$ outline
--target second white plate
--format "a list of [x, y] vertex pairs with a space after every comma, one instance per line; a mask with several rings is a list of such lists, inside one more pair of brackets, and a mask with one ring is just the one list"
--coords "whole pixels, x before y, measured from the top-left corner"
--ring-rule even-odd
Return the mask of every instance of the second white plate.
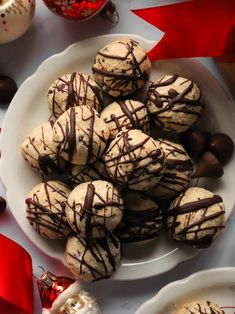
[[[1, 150], [0, 173], [2, 181], [6, 188], [8, 204], [15, 218], [22, 229], [31, 240], [46, 254], [64, 262], [63, 251], [65, 246], [64, 242], [54, 242], [43, 239], [35, 232], [26, 219], [25, 206], [25, 198], [28, 192], [40, 181], [40, 177], [27, 166], [20, 154], [20, 146], [24, 139], [32, 129], [40, 123], [46, 121], [50, 115], [47, 105], [46, 96], [48, 87], [56, 78], [65, 73], [77, 71], [90, 73], [94, 58], [98, 50], [109, 42], [125, 37], [130, 37], [138, 41], [148, 51], [155, 43], [135, 35], [106, 35], [82, 41], [71, 46], [62, 53], [52, 56], [41, 64], [33, 76], [27, 79], [20, 88], [14, 98], [8, 110], [2, 130], [0, 146]], [[192, 60], [174, 60], [154, 63], [151, 80], [155, 80], [165, 74], [177, 74], [193, 79], [201, 86], [203, 93], [203, 100], [207, 108], [201, 123], [202, 127], [214, 132], [223, 131], [232, 137], [235, 143], [235, 133], [233, 129], [235, 125], [235, 111], [224, 91], [217, 82], [205, 68], [197, 62]], [[179, 263], [195, 255], [197, 251], [171, 241], [164, 235], [147, 245], [139, 246], [129, 245], [125, 247], [121, 266], [114, 275], [113, 279], [126, 280], [144, 278], [166, 272]], [[225, 168], [225, 174], [221, 180], [210, 180], [200, 181], [200, 185], [207, 187], [224, 198], [228, 217], [232, 210], [235, 201], [234, 188], [235, 158], [233, 158]]]
[[224, 268], [216, 268], [199, 272], [196, 273], [182, 280], [173, 282], [162, 288], [157, 295], [145, 303], [137, 310], [135, 314], [174, 314], [177, 308], [183, 305], [184, 303], [202, 300], [206, 301], [208, 300], [217, 304], [222, 307], [226, 314], [234, 314], [235, 310], [235, 267], [226, 267]]

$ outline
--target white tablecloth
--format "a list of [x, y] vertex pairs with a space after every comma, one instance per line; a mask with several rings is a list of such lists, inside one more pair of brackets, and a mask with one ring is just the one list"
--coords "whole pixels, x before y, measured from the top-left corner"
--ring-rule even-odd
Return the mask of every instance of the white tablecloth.
[[[123, 0], [115, 1], [120, 15], [120, 21], [118, 25], [114, 26], [108, 21], [98, 16], [84, 23], [78, 23], [74, 21], [68, 21], [54, 15], [46, 8], [42, 1], [37, 0], [36, 13], [31, 27], [23, 36], [14, 42], [0, 46], [0, 74], [8, 75], [14, 78], [19, 86], [27, 77], [31, 75], [42, 61], [53, 54], [61, 51], [74, 42], [85, 38], [108, 33], [132, 33], [140, 35], [150, 39], [159, 40], [163, 34], [154, 27], [143, 21], [129, 11], [130, 7], [135, 8], [148, 7], [156, 5], [170, 3], [175, 1], [132, 0]], [[222, 266], [235, 266], [235, 252], [234, 245], [235, 233], [234, 214], [228, 223], [225, 234], [210, 248], [204, 251], [189, 261], [183, 263], [167, 273], [149, 279], [123, 282], [108, 280], [92, 284], [85, 285], [97, 298], [101, 306], [103, 314], [133, 314], [138, 307], [145, 301], [157, 293], [161, 287], [174, 280], [183, 278], [196, 271], [213, 267]], [[59, 275], [66, 275], [71, 276], [64, 266], [43, 254], [24, 234], [15, 221], [8, 208], [0, 217], [0, 232], [21, 244], [32, 256], [33, 264], [36, 273], [39, 265], [52, 272]], [[200, 60], [217, 78], [226, 89], [226, 87], [212, 59], [205, 58]], [[41, 312], [41, 304], [36, 286], [34, 291], [35, 297], [35, 314]], [[5, 113], [6, 109], [0, 109], [0, 120], [1, 126]], [[0, 188], [1, 195], [5, 195], [2, 185]]]

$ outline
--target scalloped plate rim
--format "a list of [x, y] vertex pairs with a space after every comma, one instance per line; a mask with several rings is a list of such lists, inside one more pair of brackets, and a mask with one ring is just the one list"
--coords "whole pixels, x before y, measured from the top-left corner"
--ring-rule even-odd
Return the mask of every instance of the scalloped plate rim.
[[168, 294], [169, 296], [169, 291], [172, 289], [176, 288], [178, 286], [187, 285], [191, 283], [199, 278], [206, 276], [206, 277], [216, 274], [214, 275], [222, 273], [224, 274], [224, 272], [228, 273], [232, 273], [233, 276], [235, 276], [235, 267], [214, 267], [216, 268], [212, 268], [198, 271], [182, 279], [171, 282], [161, 288], [157, 294], [145, 302], [139, 307], [135, 313], [136, 314], [143, 314], [147, 313], [149, 307], [153, 306], [157, 307], [158, 305], [164, 297], [164, 296]]

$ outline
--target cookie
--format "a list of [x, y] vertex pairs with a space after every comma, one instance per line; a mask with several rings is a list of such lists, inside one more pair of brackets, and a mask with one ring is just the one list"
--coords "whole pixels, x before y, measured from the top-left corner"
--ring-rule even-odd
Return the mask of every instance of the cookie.
[[105, 236], [107, 237], [97, 239], [90, 243], [86, 239], [73, 235], [69, 237], [67, 243], [65, 253], [65, 260], [68, 267], [75, 277], [91, 282], [92, 281], [97, 281], [102, 279], [109, 278], [113, 274], [120, 264], [121, 254], [121, 247], [119, 241], [114, 235], [110, 234]]
[[66, 160], [73, 164], [84, 165], [89, 164], [97, 160], [102, 154], [106, 146], [110, 133], [108, 128], [104, 121], [94, 109], [86, 106], [79, 106], [77, 107], [72, 107], [65, 112], [58, 118], [53, 127], [53, 140], [60, 156]]
[[144, 133], [148, 134], [150, 130], [150, 122], [148, 112], [146, 106], [142, 103], [138, 101], [134, 100], [117, 100], [108, 106], [101, 112], [101, 116], [108, 126], [110, 130], [111, 134], [111, 138], [114, 138], [117, 134], [119, 132], [125, 129], [141, 129]]
[[158, 80], [158, 81], [151, 84], [148, 90], [146, 103], [150, 114], [154, 122], [157, 127], [166, 131], [177, 133], [181, 133], [187, 130], [200, 116], [203, 109], [203, 105], [200, 101], [201, 95], [200, 89], [192, 80], [175, 75], [167, 75]]
[[52, 132], [53, 124], [50, 122], [44, 122], [32, 130], [24, 141], [21, 146], [21, 152], [22, 156], [27, 163], [34, 171], [47, 175], [53, 172], [60, 173], [65, 165], [65, 161], [58, 156], [56, 147], [53, 141], [52, 136]]
[[208, 314], [225, 314], [225, 312], [216, 304], [212, 302], [208, 301], [196, 301], [194, 302], [188, 303], [183, 305], [177, 312], [176, 314], [199, 314], [203, 313]]
[[131, 39], [121, 39], [110, 43], [101, 49], [99, 51], [95, 58], [94, 64], [92, 68], [94, 80], [97, 82], [104, 92], [114, 97], [125, 96], [133, 93], [145, 85], [149, 78], [151, 71], [151, 63], [146, 53], [139, 43]]
[[221, 234], [225, 224], [225, 210], [222, 198], [218, 195], [215, 195], [211, 192], [203, 188], [195, 187], [191, 187], [182, 192], [171, 204], [167, 213], [167, 228], [170, 236], [177, 241], [183, 242], [194, 247], [203, 248], [209, 247], [214, 240]]
[[67, 198], [70, 192], [70, 190], [67, 186], [62, 183], [58, 181], [49, 181], [36, 185], [28, 195], [26, 200], [27, 208], [27, 218], [29, 222], [36, 231], [43, 237], [49, 239], [59, 239], [63, 238], [68, 235], [71, 231], [66, 219], [65, 213], [65, 209]]
[[150, 196], [159, 199], [165, 199], [173, 197], [185, 189], [188, 185], [192, 174], [193, 168], [192, 162], [190, 158], [181, 144], [178, 144], [168, 140], [163, 139], [159, 139], [158, 142], [164, 153], [164, 164], [166, 165], [166, 169], [161, 179], [156, 186], [145, 192]]
[[83, 73], [74, 72], [72, 73], [63, 75], [50, 85], [47, 95], [47, 98], [49, 109], [56, 118], [57, 118], [67, 110], [72, 107], [77, 106], [84, 105], [89, 106], [93, 108], [98, 112], [101, 110], [103, 101], [102, 96], [100, 89], [96, 83], [90, 75], [83, 74]]
[[86, 182], [77, 186], [70, 194], [67, 201], [66, 212], [67, 220], [73, 230], [79, 235], [88, 239], [95, 238], [99, 238], [105, 236], [108, 232], [112, 232], [116, 226], [120, 223], [123, 215], [123, 201], [121, 195], [112, 183], [100, 180]]
[[165, 170], [165, 166], [163, 163], [164, 155], [159, 143], [149, 136], [138, 130], [126, 130], [118, 133], [115, 139], [110, 144], [104, 156], [106, 167], [111, 179], [117, 184], [121, 186], [128, 187], [135, 190], [147, 190], [156, 185], [161, 178]]
[[161, 210], [155, 202], [143, 194], [139, 192], [129, 191], [123, 194], [124, 204], [124, 215], [121, 223], [115, 231], [116, 236], [117, 235], [121, 242], [131, 243], [136, 242], [140, 243], [141, 242], [151, 240], [157, 237], [161, 229], [163, 220], [163, 215]]

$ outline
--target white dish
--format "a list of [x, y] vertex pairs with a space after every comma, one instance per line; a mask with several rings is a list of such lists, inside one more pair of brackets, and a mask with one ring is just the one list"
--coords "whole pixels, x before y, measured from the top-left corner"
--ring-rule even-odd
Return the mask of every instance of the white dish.
[[224, 268], [216, 268], [198, 272], [182, 280], [176, 281], [169, 284], [162, 288], [157, 294], [157, 295], [146, 302], [137, 310], [135, 314], [174, 314], [176, 309], [186, 303], [201, 300], [208, 300], [217, 304], [222, 307], [226, 314], [234, 314], [235, 310], [235, 267], [226, 267]]
[[[1, 136], [0, 146], [1, 150], [0, 173], [3, 184], [6, 188], [8, 204], [15, 218], [27, 236], [46, 254], [64, 262], [63, 253], [64, 243], [45, 240], [36, 233], [27, 221], [25, 211], [25, 198], [28, 192], [40, 181], [40, 177], [27, 166], [20, 154], [20, 146], [24, 139], [31, 130], [40, 123], [46, 121], [50, 115], [47, 105], [46, 98], [47, 90], [51, 82], [64, 73], [73, 71], [90, 72], [94, 57], [99, 48], [114, 40], [125, 37], [131, 37], [137, 40], [148, 51], [155, 43], [135, 35], [107, 35], [85, 40], [74, 44], [61, 53], [53, 56], [42, 63], [34, 74], [23, 83], [13, 100], [6, 115]], [[204, 94], [203, 99], [208, 108], [202, 119], [202, 124], [212, 131], [223, 131], [232, 137], [235, 143], [235, 132], [232, 131], [235, 124], [235, 111], [229, 99], [222, 88], [206, 69], [196, 61], [190, 60], [172, 60], [153, 64], [151, 81], [165, 74], [172, 74], [177, 73], [193, 79], [201, 86]], [[121, 267], [114, 275], [113, 279], [126, 280], [144, 278], [166, 272], [181, 262], [195, 255], [198, 251], [167, 240], [164, 234], [160, 239], [147, 245], [141, 246], [128, 245], [128, 249], [124, 248], [124, 255]], [[204, 180], [203, 185], [208, 187], [224, 198], [228, 217], [232, 210], [235, 198], [233, 184], [235, 169], [235, 158], [233, 158], [225, 168], [225, 176], [220, 180]]]

